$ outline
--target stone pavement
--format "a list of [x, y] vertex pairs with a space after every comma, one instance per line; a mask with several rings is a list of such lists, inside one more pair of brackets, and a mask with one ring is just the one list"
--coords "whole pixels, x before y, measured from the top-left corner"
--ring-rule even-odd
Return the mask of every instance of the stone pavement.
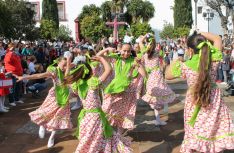
[[[12, 107], [10, 112], [5, 114], [0, 114], [0, 153], [73, 153], [75, 150], [78, 143], [77, 139], [71, 135], [75, 130], [62, 131], [57, 134], [56, 139], [56, 144], [53, 148], [49, 149], [46, 147], [49, 134], [47, 134], [45, 139], [38, 138], [38, 126], [32, 123], [29, 118], [28, 113], [36, 109], [42, 103], [45, 96], [46, 96], [47, 92], [42, 93], [42, 98], [38, 99], [34, 99], [29, 95], [25, 95], [25, 104], [20, 104], [16, 107]], [[183, 100], [184, 100], [187, 87], [184, 81], [180, 80], [174, 80], [169, 82], [170, 85], [175, 92], [180, 95], [176, 102], [170, 105], [168, 113], [160, 112], [163, 120], [167, 121], [168, 125], [161, 127], [156, 127], [154, 124], [154, 113], [147, 104], [141, 101], [138, 102], [137, 114], [135, 122], [136, 126], [134, 130], [128, 131], [127, 136], [131, 137], [133, 142], [132, 147], [134, 149], [134, 153], [179, 153], [180, 145], [183, 139], [184, 132], [183, 129]], [[225, 97], [225, 101], [230, 108], [231, 108], [233, 117], [234, 117], [234, 102], [233, 97]], [[80, 110], [73, 112], [72, 117], [72, 121], [75, 127], [76, 125], [76, 119], [78, 114]], [[234, 151], [225, 151], [225, 153], [233, 153]]]

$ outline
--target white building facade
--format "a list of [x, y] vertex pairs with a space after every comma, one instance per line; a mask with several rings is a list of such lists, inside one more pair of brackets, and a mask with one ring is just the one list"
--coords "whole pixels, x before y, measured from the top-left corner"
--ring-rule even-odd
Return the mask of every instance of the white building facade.
[[[60, 23], [60, 25], [64, 25], [70, 29], [72, 33], [71, 35], [75, 40], [76, 36], [76, 27], [75, 20], [78, 16], [81, 11], [83, 6], [85, 5], [94, 4], [98, 6], [100, 6], [103, 1], [103, 0], [63, 0], [57, 0], [58, 7], [58, 11]], [[31, 3], [32, 7], [32, 9], [36, 12], [35, 15], [35, 19], [37, 22], [36, 26], [39, 26], [40, 24], [41, 19], [42, 15], [42, 1], [44, 0], [26, 0], [29, 1]]]
[[[215, 10], [213, 10], [208, 6], [206, 4], [204, 1], [205, 0], [198, 0], [197, 5], [197, 28], [201, 31], [208, 32], [208, 31], [215, 34], [221, 35], [225, 34], [223, 33], [223, 29], [221, 25], [221, 20], [218, 14]], [[210, 13], [214, 13], [214, 15], [210, 21], [208, 25], [207, 17], [204, 17], [203, 15], [205, 12], [206, 14], [209, 9]], [[195, 25], [195, 4], [194, 0], [192, 0], [193, 12], [193, 19]], [[229, 30], [228, 33], [232, 33], [232, 22], [233, 21], [229, 20], [228, 27]], [[223, 10], [224, 15], [225, 14], [225, 10]], [[211, 17], [210, 15], [209, 17]]]

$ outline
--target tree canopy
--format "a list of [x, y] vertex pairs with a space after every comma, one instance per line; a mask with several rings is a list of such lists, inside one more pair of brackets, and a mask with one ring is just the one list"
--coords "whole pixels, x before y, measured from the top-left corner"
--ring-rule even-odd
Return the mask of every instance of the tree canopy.
[[190, 28], [186, 27], [182, 27], [176, 28], [173, 26], [173, 24], [166, 22], [165, 21], [163, 29], [160, 33], [160, 38], [164, 39], [171, 38], [172, 38], [172, 39], [181, 37], [188, 36], [190, 31]]
[[50, 21], [51, 20], [55, 23], [56, 27], [56, 29], [59, 29], [59, 17], [58, 12], [57, 1], [55, 0], [43, 0], [42, 5], [42, 20], [46, 20]]
[[95, 15], [96, 16], [100, 16], [102, 12], [101, 13], [101, 8], [98, 7], [94, 4], [90, 4], [92, 5], [85, 5], [82, 9], [81, 13], [78, 17], [80, 22], [81, 21], [82, 23], [83, 18], [85, 18], [87, 16], [91, 16]]
[[152, 3], [146, 0], [147, 1], [139, 0], [132, 0], [128, 1], [128, 2], [126, 6], [127, 6], [127, 12], [132, 18], [132, 22], [135, 23], [141, 20], [148, 22], [152, 17], [154, 17], [155, 8], [154, 7]]
[[191, 0], [174, 0], [174, 8], [173, 6], [174, 14], [174, 24], [175, 28], [182, 27], [187, 27], [191, 28], [192, 26], [193, 21], [192, 14], [192, 9]]
[[85, 16], [81, 22], [81, 30], [80, 28], [82, 36], [84, 36], [86, 38], [90, 39], [95, 42], [98, 42], [96, 41], [108, 32], [108, 31], [106, 27], [104, 22], [103, 21], [98, 15], [99, 14], [94, 14], [90, 16]]
[[23, 1], [8, 0], [6, 1], [0, 1], [0, 35], [1, 35], [8, 38], [17, 39], [21, 39], [25, 33], [26, 40], [27, 39], [32, 39], [31, 34], [31, 32], [36, 30], [35, 25], [34, 17], [34, 13], [31, 9], [26, 7], [26, 3]]

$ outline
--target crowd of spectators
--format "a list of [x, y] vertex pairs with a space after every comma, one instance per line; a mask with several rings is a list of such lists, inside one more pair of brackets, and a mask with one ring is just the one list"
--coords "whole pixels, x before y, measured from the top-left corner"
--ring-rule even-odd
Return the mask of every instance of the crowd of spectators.
[[[30, 81], [25, 80], [22, 82], [17, 82], [15, 75], [20, 76], [25, 75], [29, 75], [37, 73], [41, 73], [45, 71], [48, 65], [52, 64], [55, 59], [61, 55], [62, 55], [65, 50], [68, 50], [72, 43], [68, 42], [66, 43], [58, 41], [51, 42], [49, 41], [47, 42], [39, 41], [35, 43], [25, 42], [12, 42], [8, 43], [3, 40], [0, 40], [0, 62], [1, 74], [4, 74], [8, 79], [12, 79], [12, 86], [8, 89], [10, 93], [3, 93], [1, 90], [0, 95], [2, 97], [8, 97], [9, 105], [13, 107], [21, 103], [25, 103], [21, 99], [24, 94], [31, 93], [34, 98], [40, 97], [40, 92], [48, 87], [47, 83], [45, 79], [41, 79]], [[4, 104], [5, 99], [0, 101], [0, 112], [8, 112], [10, 107], [6, 107]]]

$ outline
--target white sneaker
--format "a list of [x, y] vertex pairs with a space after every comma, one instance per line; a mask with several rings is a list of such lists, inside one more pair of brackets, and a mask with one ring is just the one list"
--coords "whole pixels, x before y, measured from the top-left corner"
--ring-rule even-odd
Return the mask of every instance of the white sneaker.
[[4, 109], [9, 110], [11, 108], [4, 106]]
[[42, 140], [45, 136], [45, 128], [42, 126], [40, 126], [39, 131], [39, 136]]
[[16, 103], [14, 101], [13, 103], [9, 103], [9, 105], [14, 106], [16, 106]]
[[21, 100], [15, 102], [18, 103], [22, 104], [25, 103]]
[[48, 141], [47, 147], [50, 148], [54, 146], [54, 137], [51, 138], [51, 136]]
[[5, 113], [9, 112], [10, 111], [3, 108], [1, 110], [0, 108], [0, 112]]
[[157, 126], [163, 126], [167, 124], [165, 121], [157, 121], [156, 119], [155, 124]]

